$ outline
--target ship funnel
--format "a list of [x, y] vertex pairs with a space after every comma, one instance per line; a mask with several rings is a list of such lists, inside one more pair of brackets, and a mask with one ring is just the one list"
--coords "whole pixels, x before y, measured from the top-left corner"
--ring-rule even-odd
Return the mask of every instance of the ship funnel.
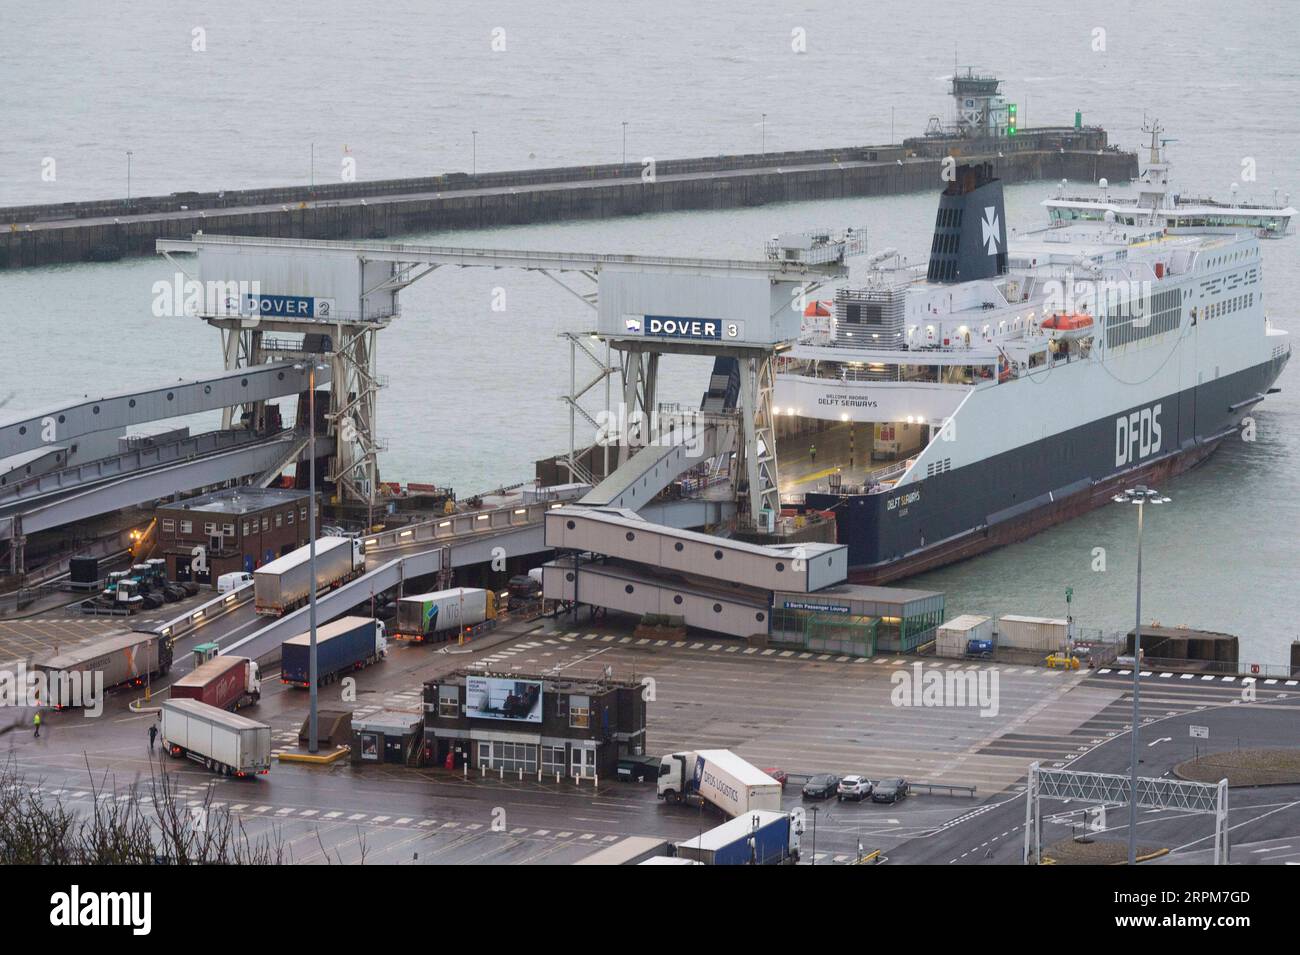
[[993, 176], [991, 163], [957, 166], [955, 180], [949, 183], [940, 196], [927, 277], [932, 282], [952, 283], [992, 277], [1006, 272], [1007, 265], [1005, 216], [1001, 181]]

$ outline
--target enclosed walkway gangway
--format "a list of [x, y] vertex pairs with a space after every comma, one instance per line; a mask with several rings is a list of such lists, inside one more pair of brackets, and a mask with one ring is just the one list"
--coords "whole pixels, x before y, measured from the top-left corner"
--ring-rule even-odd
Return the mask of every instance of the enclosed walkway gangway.
[[629, 509], [570, 506], [550, 510], [545, 517], [547, 546], [561, 552], [561, 557], [544, 565], [543, 594], [547, 599], [569, 601], [637, 615], [658, 614], [682, 617], [686, 625], [738, 637], [768, 632], [774, 591], [811, 593], [847, 580], [848, 551], [846, 545], [812, 542], [760, 545], [649, 522]]
[[[182, 381], [83, 400], [31, 413], [0, 424], [0, 459], [56, 444], [67, 445], [85, 436], [101, 432], [121, 431], [130, 426], [217, 410], [304, 392], [308, 386], [307, 370], [289, 361], [276, 361], [261, 366], [225, 372], [212, 377]], [[329, 382], [328, 372], [322, 372], [317, 383]]]

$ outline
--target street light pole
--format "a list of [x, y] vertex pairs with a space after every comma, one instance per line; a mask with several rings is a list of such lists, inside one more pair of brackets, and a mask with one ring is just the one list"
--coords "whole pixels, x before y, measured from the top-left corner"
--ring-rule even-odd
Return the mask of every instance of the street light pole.
[[477, 130], [472, 130], [472, 175], [476, 173], [476, 154]]
[[765, 143], [766, 119], [767, 114], [764, 112], [762, 115], [761, 149], [761, 153], [765, 156], [766, 152]]
[[627, 128], [628, 124], [627, 121], [622, 121], [622, 164], [626, 166], [626, 144]]
[[817, 818], [820, 810], [818, 806], [809, 807], [813, 817], [813, 828], [812, 853], [810, 862], [811, 866], [816, 864], [816, 842]]
[[127, 164], [127, 192], [126, 196], [128, 211], [131, 204], [131, 167], [133, 152], [132, 150], [126, 150]]
[[1142, 561], [1142, 542], [1144, 522], [1144, 507], [1146, 503], [1159, 504], [1168, 503], [1171, 499], [1142, 484], [1116, 495], [1113, 499], [1116, 503], [1134, 504], [1138, 507], [1137, 537], [1136, 614], [1134, 636], [1132, 675], [1133, 680], [1132, 693], [1133, 701], [1131, 731], [1130, 803], [1128, 861], [1131, 866], [1136, 864], [1137, 846], [1138, 784], [1140, 708]]
[[309, 683], [310, 705], [308, 751], [313, 754], [318, 751], [318, 669], [317, 644], [316, 505], [315, 402], [316, 364], [313, 360], [309, 368], [309, 572], [310, 579], [309, 600]]

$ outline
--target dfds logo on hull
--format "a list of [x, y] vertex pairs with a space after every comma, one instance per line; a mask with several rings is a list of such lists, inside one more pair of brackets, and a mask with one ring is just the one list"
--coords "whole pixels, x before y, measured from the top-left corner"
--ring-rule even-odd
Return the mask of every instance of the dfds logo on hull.
[[1162, 434], [1159, 420], [1162, 405], [1158, 403], [1152, 407], [1142, 409], [1116, 419], [1116, 429], [1115, 462], [1117, 468], [1142, 460], [1161, 450]]

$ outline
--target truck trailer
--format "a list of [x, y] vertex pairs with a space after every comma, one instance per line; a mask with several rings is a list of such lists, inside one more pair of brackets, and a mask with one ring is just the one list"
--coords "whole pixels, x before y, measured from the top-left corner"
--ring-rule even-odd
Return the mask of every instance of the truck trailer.
[[[317, 642], [318, 684], [329, 682], [348, 672], [362, 669], [386, 656], [387, 642], [385, 628], [382, 622], [371, 618], [349, 616], [338, 619], [317, 628]], [[282, 682], [293, 686], [310, 687], [309, 655], [310, 651], [310, 632], [287, 639], [282, 646], [281, 671]]]
[[[306, 603], [310, 593], [310, 545], [306, 545], [256, 569], [253, 574], [256, 614], [278, 617]], [[364, 566], [359, 541], [349, 537], [321, 537], [316, 542], [316, 572], [318, 592], [326, 591], [354, 577]]]
[[230, 655], [213, 657], [173, 683], [170, 689], [171, 699], [194, 699], [218, 708], [232, 711], [257, 702], [260, 698], [260, 675], [257, 663], [251, 659], [239, 656]]
[[44, 673], [49, 684], [48, 699], [42, 700], [42, 704], [60, 708], [83, 706], [92, 701], [86, 697], [87, 688], [81, 673], [90, 676], [101, 674], [103, 690], [125, 685], [141, 686], [152, 676], [162, 676], [168, 672], [173, 662], [173, 644], [171, 638], [152, 632], [124, 632], [59, 654], [43, 662], [35, 663], [33, 668]]
[[188, 758], [219, 774], [243, 777], [268, 773], [271, 756], [271, 726], [193, 699], [174, 699], [163, 702], [161, 709], [161, 735], [164, 747], [171, 756]]
[[472, 626], [497, 617], [496, 593], [476, 588], [453, 588], [447, 590], [403, 597], [398, 602], [397, 622], [394, 628], [394, 637], [422, 643], [432, 639], [445, 639], [463, 626]]
[[660, 761], [657, 791], [657, 798], [683, 803], [693, 798], [701, 798], [731, 817], [755, 810], [780, 811], [782, 784], [727, 749], [666, 754]]
[[773, 865], [798, 863], [802, 828], [790, 813], [764, 810], [754, 810], [743, 814], [699, 836], [676, 844], [676, 856], [708, 865]]

